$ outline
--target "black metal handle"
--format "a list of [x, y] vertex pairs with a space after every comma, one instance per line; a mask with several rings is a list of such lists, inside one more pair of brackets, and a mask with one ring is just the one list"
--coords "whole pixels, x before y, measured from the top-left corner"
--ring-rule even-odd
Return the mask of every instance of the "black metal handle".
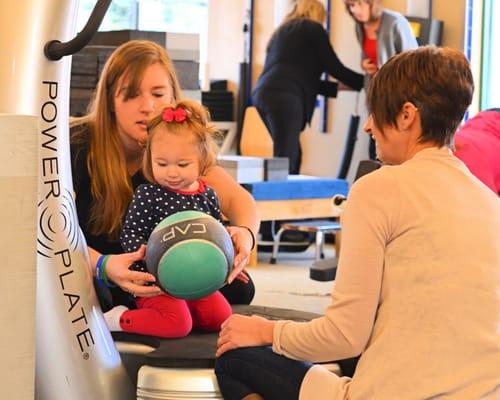
[[53, 40], [46, 43], [44, 47], [44, 53], [47, 58], [52, 61], [60, 60], [62, 57], [76, 53], [88, 44], [99, 27], [110, 5], [112, 0], [98, 0], [83, 30], [76, 35], [72, 40], [64, 43], [58, 40]]
[[357, 139], [357, 135], [360, 119], [359, 115], [351, 115], [345, 144], [344, 151], [341, 163], [340, 169], [337, 176], [338, 179], [346, 179], [348, 173]]

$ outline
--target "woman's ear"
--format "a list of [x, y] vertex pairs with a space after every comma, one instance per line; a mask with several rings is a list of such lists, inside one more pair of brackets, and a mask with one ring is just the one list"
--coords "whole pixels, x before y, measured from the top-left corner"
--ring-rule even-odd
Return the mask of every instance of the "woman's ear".
[[413, 103], [409, 102], [405, 102], [402, 107], [401, 111], [398, 117], [398, 124], [401, 130], [405, 130], [409, 129], [415, 122], [418, 117], [418, 109]]

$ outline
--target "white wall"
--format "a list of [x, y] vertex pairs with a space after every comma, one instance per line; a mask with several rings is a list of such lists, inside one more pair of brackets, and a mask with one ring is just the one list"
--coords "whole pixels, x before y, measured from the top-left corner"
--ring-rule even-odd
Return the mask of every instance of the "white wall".
[[243, 21], [245, 10], [246, 0], [209, 0], [209, 9], [208, 16], [209, 20], [208, 29], [208, 36], [207, 61], [206, 72], [210, 80], [219, 79], [225, 79], [229, 81], [230, 85], [230, 90], [237, 92], [237, 86], [239, 79], [239, 65], [243, 60], [244, 48]]

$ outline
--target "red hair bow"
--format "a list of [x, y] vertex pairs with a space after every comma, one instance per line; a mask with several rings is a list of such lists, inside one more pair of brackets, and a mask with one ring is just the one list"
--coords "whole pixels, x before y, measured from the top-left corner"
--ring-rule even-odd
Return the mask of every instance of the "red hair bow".
[[162, 117], [162, 119], [167, 122], [172, 122], [174, 121], [179, 123], [185, 121], [187, 117], [187, 113], [185, 109], [181, 108], [179, 108], [173, 109], [172, 107], [168, 107], [163, 110]]

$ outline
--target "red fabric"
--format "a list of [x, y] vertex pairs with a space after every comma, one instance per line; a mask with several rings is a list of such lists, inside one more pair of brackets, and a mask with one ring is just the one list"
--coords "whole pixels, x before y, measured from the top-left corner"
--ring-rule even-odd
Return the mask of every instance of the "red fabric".
[[167, 294], [146, 298], [137, 298], [136, 302], [138, 309], [125, 311], [120, 318], [120, 326], [125, 332], [156, 336], [164, 338], [174, 338], [183, 337], [189, 334], [193, 328], [209, 331], [219, 331], [221, 325], [232, 313], [231, 306], [219, 291], [198, 300], [184, 300], [173, 297]]
[[366, 37], [364, 39], [363, 46], [363, 50], [367, 57], [371, 60], [374, 65], [378, 65], [377, 56], [377, 40], [375, 39], [370, 39]]
[[496, 193], [500, 195], [500, 113], [493, 111], [484, 111], [479, 113], [464, 124], [455, 135], [455, 155], [462, 160], [473, 174]]

